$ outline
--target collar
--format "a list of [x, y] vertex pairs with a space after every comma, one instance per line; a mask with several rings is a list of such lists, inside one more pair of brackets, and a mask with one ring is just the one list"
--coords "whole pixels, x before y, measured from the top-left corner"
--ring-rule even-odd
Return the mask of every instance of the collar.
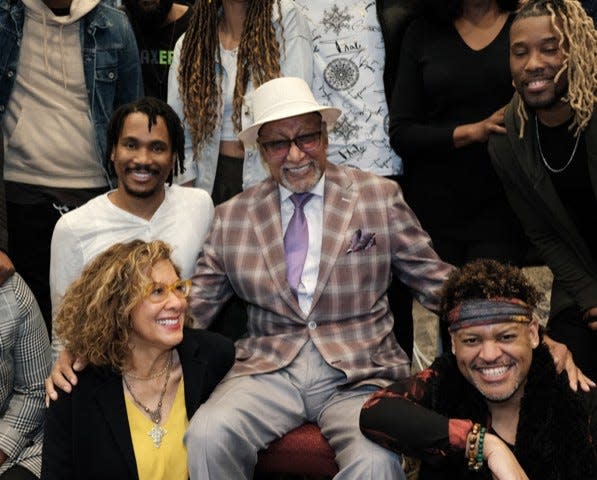
[[[310, 192], [316, 196], [323, 198], [324, 194], [325, 176], [325, 171], [320, 179]], [[282, 185], [278, 184], [280, 194], [280, 198], [281, 202], [285, 201], [294, 193]]]

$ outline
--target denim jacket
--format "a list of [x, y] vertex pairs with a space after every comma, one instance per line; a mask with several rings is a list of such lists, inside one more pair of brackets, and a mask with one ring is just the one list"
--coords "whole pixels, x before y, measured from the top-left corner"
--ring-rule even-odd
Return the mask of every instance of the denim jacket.
[[[143, 87], [138, 52], [133, 32], [124, 13], [101, 3], [80, 20], [80, 36], [82, 48], [84, 73], [92, 119], [95, 129], [97, 151], [103, 163], [106, 157], [106, 133], [107, 125], [114, 110], [120, 105], [135, 100], [143, 95]], [[25, 15], [25, 7], [20, 0], [0, 0], [0, 120], [5, 113], [15, 81]]]

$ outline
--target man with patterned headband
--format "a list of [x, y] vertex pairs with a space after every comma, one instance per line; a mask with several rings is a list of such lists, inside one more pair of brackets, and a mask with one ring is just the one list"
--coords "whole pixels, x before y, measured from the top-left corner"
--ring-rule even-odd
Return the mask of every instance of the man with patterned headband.
[[427, 370], [373, 394], [363, 407], [360, 422], [363, 434], [387, 448], [422, 458], [419, 480], [447, 480], [474, 479], [513, 480], [534, 479], [549, 480], [564, 479], [587, 480], [597, 478], [596, 450], [592, 440], [597, 438], [597, 391], [575, 393], [569, 387], [566, 374], [557, 374], [547, 347], [541, 341], [541, 331], [533, 311], [541, 295], [518, 268], [501, 264], [493, 260], [477, 260], [452, 273], [444, 285], [439, 317], [448, 323], [452, 342], [452, 351], [437, 359]]
[[528, 0], [519, 11], [510, 29], [510, 68], [516, 92], [505, 112], [506, 135], [495, 135], [490, 138], [489, 151], [496, 171], [500, 177], [509, 200], [525, 231], [542, 259], [554, 273], [548, 329], [550, 337], [566, 345], [571, 351], [578, 366], [592, 379], [597, 379], [597, 125], [594, 108], [597, 103], [597, 34], [593, 22], [577, 0]]

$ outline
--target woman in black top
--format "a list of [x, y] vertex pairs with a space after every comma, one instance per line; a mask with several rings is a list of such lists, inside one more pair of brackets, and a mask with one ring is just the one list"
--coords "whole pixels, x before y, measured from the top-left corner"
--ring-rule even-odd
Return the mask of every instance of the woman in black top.
[[[424, 14], [410, 24], [403, 39], [398, 74], [390, 111], [390, 139], [392, 145], [403, 158], [405, 175], [402, 183], [407, 201], [432, 239], [435, 249], [442, 259], [457, 266], [478, 258], [490, 258], [520, 266], [527, 250], [526, 241], [518, 220], [508, 204], [500, 183], [492, 167], [487, 150], [487, 140], [491, 133], [503, 134], [503, 109], [514, 93], [509, 70], [509, 29], [518, 0], [425, 0]], [[445, 350], [447, 333], [442, 331]]]

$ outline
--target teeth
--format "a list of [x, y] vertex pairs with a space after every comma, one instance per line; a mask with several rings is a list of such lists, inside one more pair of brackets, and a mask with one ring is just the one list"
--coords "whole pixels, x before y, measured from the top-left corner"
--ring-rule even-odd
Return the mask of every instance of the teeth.
[[480, 372], [481, 371], [483, 375], [491, 377], [497, 377], [502, 375], [507, 371], [509, 367], [507, 366], [503, 366], [499, 367], [485, 368], [480, 368]]
[[178, 322], [178, 318], [174, 318], [176, 319], [160, 319], [155, 322], [159, 324], [159, 325], [170, 326], [176, 325]]
[[529, 82], [528, 85], [531, 89], [532, 88], [540, 87], [546, 84], [548, 82], [545, 80], [534, 80], [536, 81]]
[[291, 172], [289, 173], [296, 174], [300, 174], [306, 172], [310, 166], [310, 164], [306, 164], [306, 165], [298, 167], [286, 167], [287, 170]]
[[133, 172], [132, 176], [133, 175], [136, 178], [140, 180], [148, 180], [152, 175], [151, 173], [143, 172]]

